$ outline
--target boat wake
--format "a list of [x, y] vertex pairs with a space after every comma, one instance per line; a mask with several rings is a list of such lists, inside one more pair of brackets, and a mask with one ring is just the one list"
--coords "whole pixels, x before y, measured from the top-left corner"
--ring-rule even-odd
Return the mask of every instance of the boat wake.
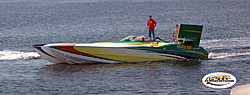
[[250, 45], [249, 47], [248, 41], [250, 40], [249, 38], [232, 38], [230, 39], [222, 39], [206, 40], [201, 40], [200, 45], [202, 46], [206, 49], [214, 50], [221, 49], [231, 49], [236, 48], [249, 49]]
[[231, 57], [246, 56], [250, 56], [250, 44], [249, 46], [248, 41], [250, 40], [247, 36], [247, 38], [238, 38], [222, 39], [205, 40], [201, 40], [201, 46], [205, 46], [204, 47], [207, 51], [208, 49], [209, 55], [208, 59], [209, 58], [226, 58]]
[[250, 52], [246, 52], [236, 53], [211, 53], [213, 52], [209, 53], [209, 57], [207, 58], [226, 58], [231, 57], [244, 56], [250, 56]]
[[40, 55], [38, 53], [34, 52], [25, 52], [17, 51], [3, 50], [4, 51], [0, 51], [0, 60], [8, 60], [23, 59], [35, 59], [40, 58]]

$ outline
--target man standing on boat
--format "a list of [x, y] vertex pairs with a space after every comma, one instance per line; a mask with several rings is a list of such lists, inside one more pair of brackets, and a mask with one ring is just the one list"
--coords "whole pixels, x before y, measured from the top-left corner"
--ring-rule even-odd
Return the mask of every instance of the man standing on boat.
[[154, 27], [156, 27], [156, 23], [157, 24], [155, 20], [151, 18], [153, 17], [150, 15], [149, 18], [148, 22], [147, 20], [147, 25], [149, 32], [149, 39], [151, 39], [151, 32], [153, 35], [153, 40], [155, 38]]
[[179, 25], [177, 23], [175, 26], [175, 29], [174, 29], [172, 34], [173, 42], [177, 44], [178, 42], [177, 38], [179, 30]]

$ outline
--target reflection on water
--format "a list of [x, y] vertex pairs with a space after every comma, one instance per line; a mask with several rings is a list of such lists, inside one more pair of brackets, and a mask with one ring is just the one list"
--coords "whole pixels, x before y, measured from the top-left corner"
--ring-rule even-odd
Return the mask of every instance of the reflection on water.
[[[178, 66], [182, 67], [186, 67], [191, 66], [200, 65], [201, 64], [201, 60], [174, 60], [172, 64], [174, 65], [172, 66], [178, 67]], [[205, 59], [204, 58], [204, 60], [205, 60]]]
[[[73, 65], [67, 64], [53, 64], [42, 67], [37, 69], [36, 79], [41, 81], [46, 84], [43, 85], [48, 85], [48, 83], [52, 83], [70, 91], [72, 87], [78, 91], [84, 91], [84, 94], [121, 94], [119, 93], [128, 94], [142, 94], [146, 93], [155, 94], [166, 94], [173, 95], [175, 94], [180, 95], [189, 93], [198, 93], [202, 95], [205, 94], [210, 93], [214, 94], [222, 92], [227, 92], [231, 89], [217, 90], [211, 89], [205, 86], [200, 80], [208, 73], [217, 71], [219, 69], [229, 70], [236, 71], [230, 68], [232, 67], [237, 68], [237, 70], [246, 70], [246, 69], [241, 69], [241, 65], [236, 65], [226, 63], [221, 64], [220, 61], [213, 59], [207, 60], [178, 60], [162, 61], [154, 62], [132, 63], [108, 64], [86, 64], [82, 65], [78, 64]], [[217, 67], [223, 65], [227, 65], [232, 66], [230, 67]], [[245, 68], [249, 65], [245, 64]], [[233, 73], [231, 74], [238, 75]], [[246, 77], [243, 81], [245, 81]]]
[[[73, 65], [67, 64], [53, 64], [37, 69], [39, 71], [35, 74], [38, 76], [36, 80], [42, 80], [46, 82], [51, 82], [51, 81], [55, 84], [60, 84], [60, 87], [67, 89], [67, 87], [81, 87], [81, 89], [75, 88], [78, 90], [84, 89], [85, 93], [94, 94], [92, 93], [99, 94], [117, 94], [121, 93], [132, 94], [142, 94], [146, 93], [157, 94], [165, 94], [167, 93], [171, 95], [174, 94], [182, 94], [187, 91], [192, 93], [196, 93], [200, 89], [193, 90], [193, 88], [201, 88], [204, 86], [201, 82], [201, 78], [205, 75], [202, 72], [204, 68], [201, 66], [204, 66], [203, 62], [208, 60], [172, 60], [168, 61], [149, 62], [135, 63], [131, 63], [109, 64], [77, 64]], [[65, 82], [65, 84], [61, 84]]]
[[150, 62], [132, 63], [128, 63], [110, 64], [55, 64], [47, 65], [44, 67], [38, 69], [39, 73], [39, 75], [51, 77], [61, 77], [65, 75], [63, 74], [72, 74], [77, 72], [86, 73], [101, 72], [106, 70], [115, 71], [122, 71], [127, 68], [144, 68], [152, 70], [159, 68], [174, 67], [176, 68], [181, 67], [197, 66], [201, 64], [201, 60], [172, 60], [170, 61], [166, 61]]

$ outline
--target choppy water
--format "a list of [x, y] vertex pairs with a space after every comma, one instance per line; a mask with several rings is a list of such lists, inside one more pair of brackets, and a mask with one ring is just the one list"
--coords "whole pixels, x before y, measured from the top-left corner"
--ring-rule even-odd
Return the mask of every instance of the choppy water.
[[[146, 94], [181, 95], [185, 94], [196, 95], [219, 95], [217, 94], [229, 95], [231, 88], [223, 89], [214, 89], [206, 87], [201, 81], [202, 77], [209, 73], [216, 72], [225, 72], [234, 75], [237, 79], [236, 86], [250, 83], [250, 46], [249, 42], [250, 38], [250, 1], [246, 0], [150, 0], [55, 0], [0, 0], [0, 94]], [[35, 44], [50, 43], [74, 42], [116, 41], [129, 35], [147, 35], [146, 22], [149, 15], [153, 15], [153, 19], [157, 20], [157, 26], [155, 31], [157, 36], [171, 42], [171, 34], [175, 24], [185, 23], [188, 24], [199, 24], [204, 26], [200, 46], [204, 47], [210, 54], [208, 60], [182, 60], [153, 62], [130, 64], [108, 64], [86, 65], [53, 64], [43, 59], [30, 47]]]

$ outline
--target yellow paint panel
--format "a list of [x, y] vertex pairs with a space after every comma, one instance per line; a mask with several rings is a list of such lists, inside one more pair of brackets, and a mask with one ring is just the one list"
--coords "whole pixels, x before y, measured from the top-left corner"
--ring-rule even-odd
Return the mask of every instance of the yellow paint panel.
[[159, 54], [155, 53], [150, 53], [146, 51], [140, 50], [125, 49], [121, 48], [112, 48], [96, 47], [84, 47], [76, 45], [75, 45], [74, 49], [78, 50], [78, 51], [86, 53], [92, 55], [108, 59], [116, 60], [120, 61], [129, 62], [135, 62], [152, 61], [159, 60], [176, 59], [174, 58], [173, 58], [161, 56]]
[[96, 44], [100, 44], [100, 45], [104, 44], [108, 44], [111, 45], [109, 44], [120, 45], [139, 45], [153, 47], [158, 47], [163, 46], [171, 43], [160, 42], [156, 43], [158, 42], [146, 42], [132, 43], [131, 42], [125, 43], [119, 43], [107, 42], [103, 42], [101, 43], [93, 43]]

